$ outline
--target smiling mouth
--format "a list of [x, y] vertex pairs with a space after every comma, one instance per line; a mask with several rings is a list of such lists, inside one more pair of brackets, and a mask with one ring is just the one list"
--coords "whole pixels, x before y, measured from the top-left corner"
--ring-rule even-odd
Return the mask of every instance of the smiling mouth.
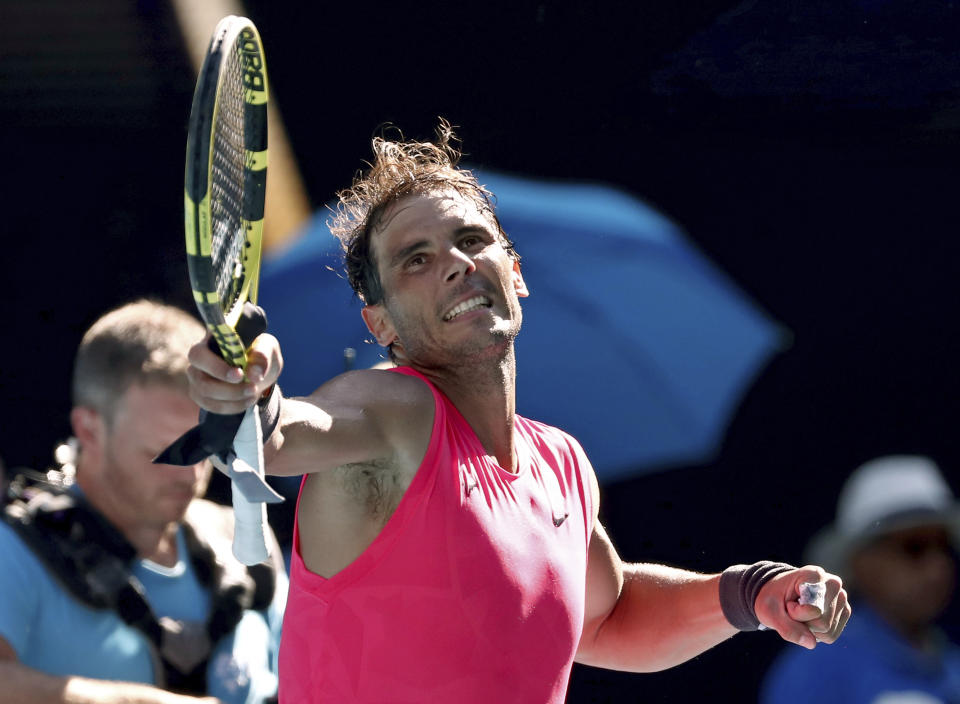
[[459, 304], [449, 311], [443, 317], [444, 322], [450, 321], [462, 314], [481, 308], [489, 308], [492, 304], [489, 298], [482, 296], [476, 296], [465, 301]]

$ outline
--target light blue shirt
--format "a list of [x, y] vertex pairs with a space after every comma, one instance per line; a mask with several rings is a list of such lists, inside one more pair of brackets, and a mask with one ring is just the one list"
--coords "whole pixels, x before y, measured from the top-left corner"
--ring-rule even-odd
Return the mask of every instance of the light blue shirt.
[[[0, 521], [0, 634], [11, 644], [22, 664], [45, 673], [156, 684], [152, 651], [148, 639], [110, 610], [96, 611], [80, 603], [59, 583], [10, 526]], [[277, 692], [276, 666], [282, 616], [288, 585], [286, 575], [279, 573], [274, 601], [265, 612], [247, 611], [233, 633], [222, 640], [212, 652], [208, 665], [208, 694], [231, 704], [258, 704]], [[178, 536], [179, 563], [170, 569], [141, 559], [135, 564], [134, 573], [145, 588], [147, 598], [156, 616], [188, 621], [205, 621], [211, 597], [201, 586], [190, 563], [182, 532]]]
[[868, 606], [859, 601], [841, 637], [832, 645], [819, 645], [812, 651], [787, 645], [766, 676], [761, 692], [760, 704], [960, 704], [960, 649], [946, 641], [937, 654], [922, 653], [908, 644]]

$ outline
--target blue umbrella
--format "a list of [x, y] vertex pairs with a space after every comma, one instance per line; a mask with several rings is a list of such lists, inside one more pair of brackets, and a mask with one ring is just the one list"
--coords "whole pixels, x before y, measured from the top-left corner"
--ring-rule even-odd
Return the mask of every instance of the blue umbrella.
[[[612, 188], [595, 185], [542, 182], [483, 172], [479, 179], [496, 194], [498, 217], [521, 253], [523, 273], [532, 295], [523, 301], [524, 323], [516, 344], [518, 376], [517, 409], [520, 414], [556, 425], [579, 438], [604, 483], [638, 473], [707, 461], [715, 454], [741, 397], [773, 353], [782, 348], [789, 335], [750, 302], [727, 277], [710, 264], [669, 220], [637, 199]], [[372, 343], [359, 314], [360, 306], [341, 272], [339, 245], [326, 228], [326, 213], [320, 213], [290, 248], [268, 257], [264, 263], [259, 299], [269, 315], [271, 330], [282, 340], [286, 364], [281, 383], [287, 393], [305, 394], [352, 363], [356, 367], [371, 366], [384, 358], [382, 350]], [[345, 349], [355, 350], [355, 358], [345, 362]]]

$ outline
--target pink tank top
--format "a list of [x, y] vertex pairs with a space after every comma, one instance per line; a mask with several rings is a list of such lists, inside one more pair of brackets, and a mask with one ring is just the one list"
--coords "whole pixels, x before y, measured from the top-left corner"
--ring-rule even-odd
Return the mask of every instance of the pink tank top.
[[[422, 464], [395, 511], [377, 538], [353, 563], [328, 580], [305, 568], [295, 528], [289, 590], [279, 655], [281, 704], [341, 703], [562, 704], [583, 624], [587, 550], [593, 522], [587, 460], [577, 441], [557, 429], [517, 416], [515, 427], [518, 473], [505, 472], [484, 450], [477, 436], [450, 401], [431, 384], [436, 408], [431, 440]], [[401, 368], [395, 371], [427, 380], [413, 369]]]

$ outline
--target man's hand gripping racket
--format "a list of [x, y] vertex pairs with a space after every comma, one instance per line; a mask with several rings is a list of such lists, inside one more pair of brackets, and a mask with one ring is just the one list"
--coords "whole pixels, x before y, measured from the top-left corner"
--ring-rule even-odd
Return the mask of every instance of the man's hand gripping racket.
[[[267, 79], [259, 33], [247, 18], [229, 16], [220, 21], [215, 30], [196, 85], [189, 123], [185, 177], [185, 231], [189, 276], [200, 315], [211, 334], [209, 346], [231, 366], [245, 369], [247, 348], [266, 328], [266, 317], [256, 305], [265, 195], [267, 152]], [[264, 480], [262, 428], [256, 404], [242, 413], [223, 415], [201, 411], [200, 423], [158, 456], [155, 462], [187, 466], [211, 458], [215, 466], [231, 478], [235, 516], [234, 555], [245, 564], [257, 564], [268, 557], [266, 504], [284, 500]]]

